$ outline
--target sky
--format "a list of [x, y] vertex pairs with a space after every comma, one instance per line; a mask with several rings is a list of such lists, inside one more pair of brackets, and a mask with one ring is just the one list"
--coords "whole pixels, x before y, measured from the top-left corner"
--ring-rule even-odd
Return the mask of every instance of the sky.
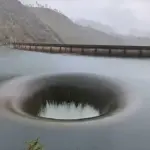
[[[136, 28], [142, 30], [149, 31], [150, 33], [150, 16], [149, 18], [150, 10], [150, 0], [36, 0], [41, 4], [47, 4], [53, 8], [55, 8], [59, 10], [69, 17], [73, 19], [85, 19], [97, 21], [112, 26], [112, 27], [120, 32], [126, 33], [127, 32], [133, 28]], [[26, 3], [34, 4], [37, 1], [35, 0], [20, 0]]]

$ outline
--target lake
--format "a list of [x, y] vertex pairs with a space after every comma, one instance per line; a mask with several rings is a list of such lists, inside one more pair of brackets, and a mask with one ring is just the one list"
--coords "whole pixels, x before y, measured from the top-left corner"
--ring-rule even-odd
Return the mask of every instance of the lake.
[[[0, 75], [1, 79], [0, 98], [1, 101], [0, 106], [0, 139], [0, 149], [9, 150], [21, 150], [25, 148], [25, 142], [40, 137], [41, 143], [45, 146], [45, 150], [115, 150], [149, 150], [150, 146], [149, 142], [150, 140], [150, 70], [150, 60], [146, 59], [116, 58], [79, 56], [75, 56], [58, 54], [48, 54], [15, 50], [4, 47], [0, 47]], [[98, 118], [89, 120], [68, 122], [59, 120], [60, 121], [52, 120], [34, 119], [25, 115], [19, 115], [9, 110], [7, 104], [8, 98], [14, 105], [21, 97], [26, 98], [26, 95], [30, 94], [40, 87], [39, 77], [50, 78], [53, 76], [62, 74], [83, 74], [82, 81], [80, 78], [70, 78], [70, 76], [65, 78], [66, 82], [77, 85], [79, 84], [84, 85], [88, 82], [89, 89], [91, 84], [94, 88], [96, 83], [98, 89], [98, 86], [100, 81], [89, 78], [89, 75], [99, 78], [103, 81], [103, 79], [107, 79], [119, 87], [118, 91], [122, 90], [127, 103], [125, 107], [116, 113], [103, 118]], [[79, 119], [82, 114], [82, 118], [98, 116], [98, 113], [89, 106], [86, 106], [84, 112], [79, 104], [78, 111], [74, 103], [69, 109], [69, 114], [65, 105], [59, 108], [51, 107], [49, 113], [50, 118], [65, 119]], [[107, 88], [113, 89], [109, 84]], [[11, 79], [6, 82], [6, 78]], [[40, 115], [46, 117], [44, 113]], [[61, 84], [64, 80], [64, 77], [63, 80], [61, 78]], [[17, 77], [12, 80], [11, 77]], [[59, 97], [55, 97], [57, 101]], [[31, 83], [33, 79], [35, 82]], [[77, 97], [78, 100], [81, 97]], [[34, 110], [31, 107], [30, 110]], [[39, 82], [37, 85], [36, 81]]]

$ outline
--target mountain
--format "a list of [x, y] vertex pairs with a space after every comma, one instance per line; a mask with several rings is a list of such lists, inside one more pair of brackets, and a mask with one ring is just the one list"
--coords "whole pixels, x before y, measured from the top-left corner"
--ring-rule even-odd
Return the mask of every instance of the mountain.
[[105, 25], [95, 21], [83, 19], [79, 19], [81, 20], [77, 20], [76, 23], [81, 25], [85, 27], [90, 27], [94, 29], [96, 29], [100, 31], [102, 31], [108, 34], [110, 34], [122, 40], [124, 45], [150, 45], [150, 33], [148, 32], [133, 28], [130, 30], [130, 34], [126, 35], [122, 35], [118, 33], [109, 26], [107, 25]]
[[130, 34], [135, 36], [142, 37], [150, 37], [150, 31], [143, 30], [139, 30], [139, 29], [132, 28], [130, 31]]
[[0, 0], [0, 41], [1, 43], [6, 42], [12, 42], [16, 41], [21, 42], [41, 42], [58, 43], [62, 43], [62, 41], [56, 33], [48, 26], [47, 26], [40, 21], [36, 16], [36, 15], [28, 10], [22, 3], [17, 0]]
[[76, 20], [75, 22], [80, 25], [86, 27], [90, 27], [97, 30], [102, 31], [108, 34], [114, 34], [115, 32], [111, 27], [105, 24], [103, 24], [99, 22], [94, 21], [85, 19], [78, 19], [80, 20]]
[[44, 24], [49, 26], [52, 30], [56, 32], [64, 42], [64, 43], [73, 44], [123, 44], [123, 41], [115, 36], [113, 36], [101, 31], [99, 31], [90, 27], [84, 27], [75, 23], [70, 19], [66, 16], [61, 13], [48, 8], [30, 7], [28, 7], [30, 11], [32, 11]]
[[[93, 21], [88, 20], [84, 20], [84, 24], [80, 22], [74, 22], [66, 16], [63, 14], [55, 10], [49, 9], [51, 8], [37, 7], [28, 7], [30, 11], [34, 13], [44, 24], [49, 26], [52, 30], [56, 32], [63, 41], [68, 44], [92, 44], [121, 45], [150, 45], [150, 38], [148, 37], [139, 37], [135, 35], [122, 35], [115, 32], [110, 26], [101, 24], [102, 23], [97, 23]], [[85, 22], [87, 23], [85, 26]]]
[[[109, 26], [94, 22], [89, 23], [93, 25], [84, 26], [76, 23], [63, 14], [55, 10], [49, 9], [49, 8], [26, 6], [17, 0], [0, 0], [0, 43], [13, 42], [17, 41], [18, 42], [38, 42], [42, 43], [43, 42], [52, 43], [81, 44], [94, 44], [121, 45], [125, 44], [126, 45], [150, 45], [150, 39], [146, 37], [126, 36], [116, 34]], [[90, 22], [90, 20], [87, 21]]]

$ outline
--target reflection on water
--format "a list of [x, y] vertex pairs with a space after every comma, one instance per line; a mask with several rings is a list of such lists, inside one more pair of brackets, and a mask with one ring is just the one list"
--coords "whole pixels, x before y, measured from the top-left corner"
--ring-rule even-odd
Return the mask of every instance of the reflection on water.
[[87, 105], [84, 107], [81, 106], [83, 105], [79, 105], [77, 108], [74, 103], [72, 103], [69, 105], [68, 105], [64, 103], [65, 104], [60, 105], [56, 106], [58, 105], [50, 104], [52, 105], [47, 104], [45, 109], [39, 113], [39, 116], [47, 118], [64, 119], [76, 119], [89, 118], [99, 116], [99, 112], [92, 107]]

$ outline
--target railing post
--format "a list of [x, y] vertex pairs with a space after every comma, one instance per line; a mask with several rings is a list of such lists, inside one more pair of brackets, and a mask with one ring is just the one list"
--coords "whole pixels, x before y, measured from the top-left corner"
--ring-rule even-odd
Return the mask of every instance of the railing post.
[[44, 53], [44, 46], [42, 46], [42, 50]]
[[126, 49], [124, 47], [123, 51], [123, 55], [126, 56]]
[[59, 51], [61, 54], [62, 50], [61, 52], [62, 48], [60, 45], [60, 50]]
[[142, 54], [142, 49], [140, 49], [139, 52], [139, 57], [143, 57], [142, 56], [143, 52]]
[[37, 51], [37, 46], [35, 44], [35, 50], [33, 51]]
[[81, 54], [84, 54], [84, 47], [82, 47], [81, 50]]
[[67, 47], [63, 47], [63, 53], [68, 53], [68, 51]]
[[50, 46], [50, 54], [52, 51], [52, 46]]
[[72, 46], [70, 46], [70, 53], [72, 53]]
[[95, 54], [97, 57], [97, 48], [95, 48]]
[[111, 49], [109, 47], [109, 55], [111, 55]]
[[31, 52], [31, 45], [29, 45], [29, 49]]

